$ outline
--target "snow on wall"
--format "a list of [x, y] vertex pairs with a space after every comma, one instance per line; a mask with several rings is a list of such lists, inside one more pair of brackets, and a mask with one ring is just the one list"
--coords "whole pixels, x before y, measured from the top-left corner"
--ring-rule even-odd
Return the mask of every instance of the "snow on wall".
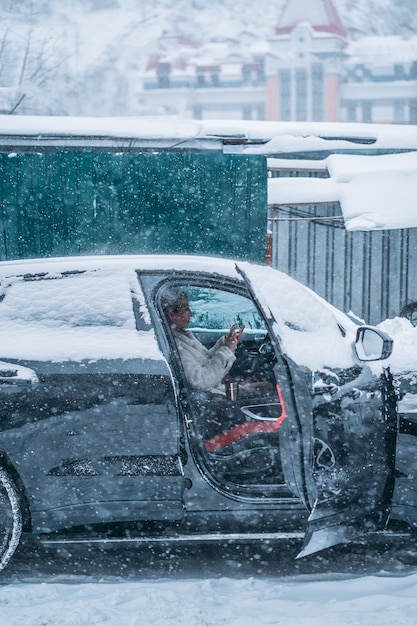
[[[328, 171], [331, 178], [271, 178], [268, 183], [268, 204], [289, 205], [339, 202], [347, 230], [375, 230], [417, 227], [417, 211], [415, 205], [415, 199], [417, 195], [417, 152], [371, 156], [334, 154], [320, 162]], [[279, 167], [279, 159], [273, 159], [273, 167]]]

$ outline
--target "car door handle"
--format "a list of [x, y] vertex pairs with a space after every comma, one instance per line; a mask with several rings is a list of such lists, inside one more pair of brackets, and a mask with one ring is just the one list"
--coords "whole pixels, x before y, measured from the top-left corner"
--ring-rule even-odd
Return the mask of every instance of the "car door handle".
[[281, 404], [279, 402], [266, 403], [246, 406], [240, 407], [241, 411], [248, 417], [252, 419], [263, 421], [276, 421], [277, 417], [272, 417], [263, 414], [266, 412], [266, 414], [271, 407], [281, 407]]

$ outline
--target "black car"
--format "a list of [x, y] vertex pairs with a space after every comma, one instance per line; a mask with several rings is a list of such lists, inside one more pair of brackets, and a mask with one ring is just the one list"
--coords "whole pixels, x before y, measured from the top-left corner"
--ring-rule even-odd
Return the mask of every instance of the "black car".
[[[217, 539], [227, 537], [305, 537], [300, 555], [306, 555], [372, 530], [384, 529], [392, 514], [397, 430], [396, 395], [389, 370], [381, 361], [391, 355], [392, 339], [373, 327], [359, 326], [307, 288], [272, 268], [220, 259], [185, 256], [104, 256], [0, 262], [0, 395], [1, 567], [5, 567], [25, 531], [47, 542], [123, 536], [136, 541]], [[194, 387], [188, 382], [163, 302], [167, 288], [185, 292], [193, 314], [189, 327], [200, 342], [210, 347], [234, 325], [246, 325], [232, 364], [216, 391]]]

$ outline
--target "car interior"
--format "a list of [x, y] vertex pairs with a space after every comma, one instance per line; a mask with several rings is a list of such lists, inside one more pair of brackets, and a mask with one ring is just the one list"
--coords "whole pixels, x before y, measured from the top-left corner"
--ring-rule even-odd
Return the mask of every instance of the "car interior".
[[[179, 377], [183, 384], [182, 398], [193, 419], [187, 420], [190, 441], [196, 460], [212, 478], [216, 482], [235, 492], [269, 495], [275, 486], [284, 484], [280, 458], [280, 422], [284, 419], [282, 401], [273, 369], [275, 359], [274, 352], [265, 323], [254, 303], [248, 296], [217, 287], [200, 285], [186, 285], [177, 283], [176, 287], [187, 293], [192, 316], [188, 328], [201, 343], [209, 349], [222, 335], [226, 335], [233, 323], [245, 327], [235, 354], [236, 360], [227, 375], [222, 379], [223, 393], [191, 388], [187, 382], [173, 336], [169, 337]], [[165, 323], [169, 333], [169, 321], [165, 315]]]

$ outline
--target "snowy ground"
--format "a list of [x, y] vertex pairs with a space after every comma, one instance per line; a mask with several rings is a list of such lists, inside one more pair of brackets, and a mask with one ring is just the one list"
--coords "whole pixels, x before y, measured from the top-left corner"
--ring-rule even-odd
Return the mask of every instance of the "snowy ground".
[[417, 610], [417, 574], [404, 578], [372, 577], [338, 581], [333, 580], [305, 582], [255, 579], [232, 580], [227, 578], [200, 580], [143, 582], [74, 584], [14, 584], [0, 590], [1, 617], [0, 623], [5, 626], [42, 626], [89, 626], [98, 625], [145, 626], [171, 624], [189, 626], [216, 626], [223, 624], [238, 626], [279, 625], [297, 624], [297, 626], [372, 626], [415, 626]]
[[0, 626], [166, 626], [248, 626], [296, 624], [304, 626], [415, 626], [417, 611], [417, 549], [402, 542], [398, 547], [381, 541], [376, 545], [357, 544], [351, 548], [339, 547], [300, 561], [294, 561], [297, 545], [272, 548], [265, 546], [230, 546], [225, 550], [211, 546], [193, 548], [188, 553], [183, 549], [151, 551], [144, 549], [139, 553], [126, 548], [107, 550], [79, 548], [58, 550], [27, 548], [18, 554], [16, 560], [3, 575], [3, 584], [0, 588]]

